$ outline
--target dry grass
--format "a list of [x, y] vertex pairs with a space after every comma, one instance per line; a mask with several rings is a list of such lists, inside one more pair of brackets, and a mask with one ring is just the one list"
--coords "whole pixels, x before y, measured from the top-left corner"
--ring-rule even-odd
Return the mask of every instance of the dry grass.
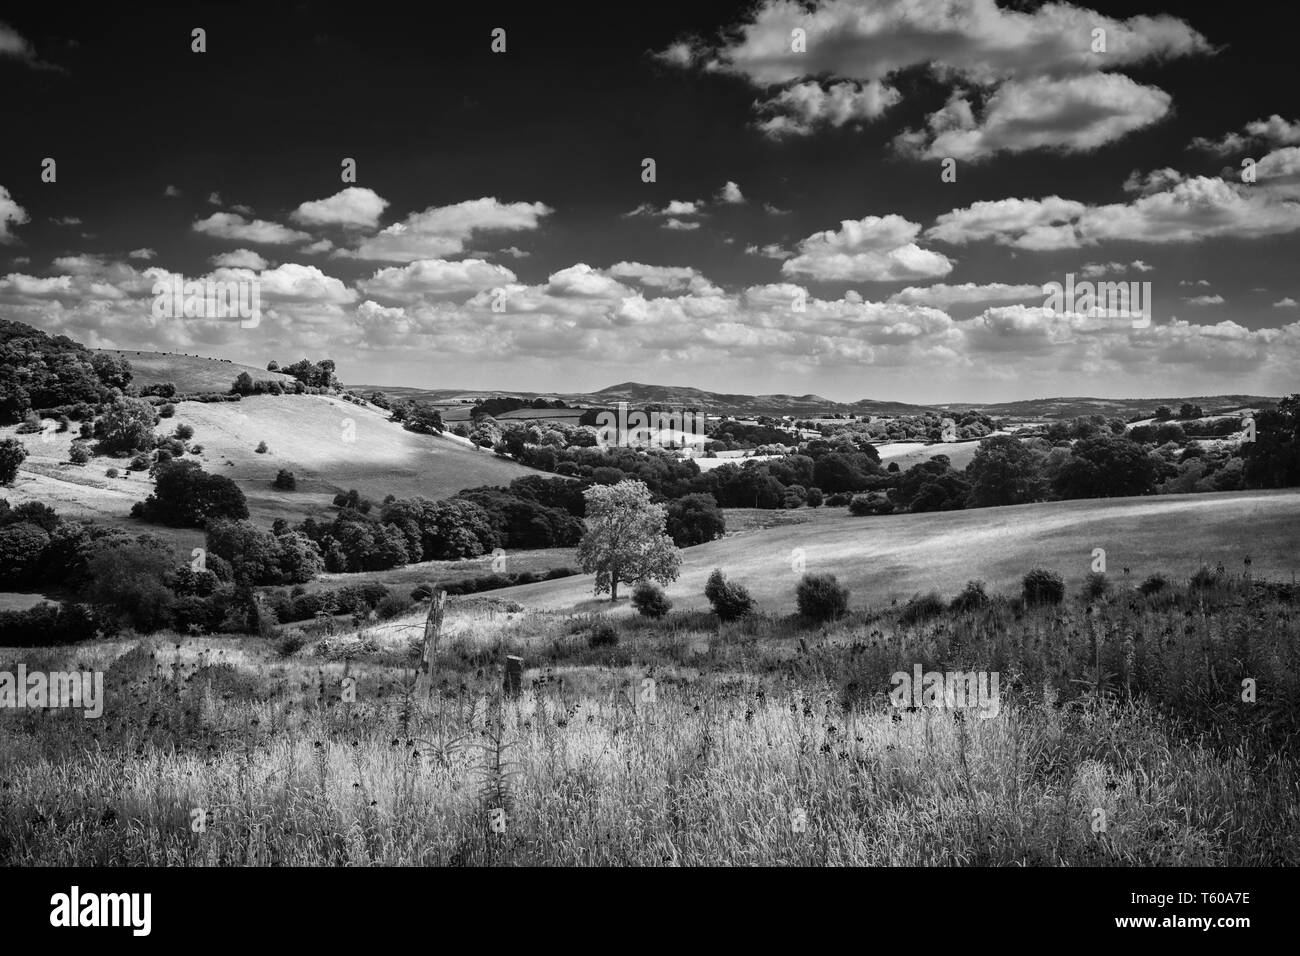
[[[354, 654], [302, 652], [282, 661], [264, 641], [231, 638], [109, 642], [21, 654], [29, 668], [106, 668], [109, 706], [97, 722], [63, 711], [0, 714], [0, 858], [11, 864], [506, 865], [902, 865], [1279, 864], [1300, 859], [1296, 753], [1297, 635], [1290, 604], [1238, 580], [1204, 593], [1186, 591], [1022, 614], [1009, 604], [906, 628], [885, 608], [812, 631], [793, 619], [761, 618], [720, 630], [701, 614], [676, 614], [661, 622], [624, 621], [617, 647], [587, 647], [591, 617], [499, 612], [482, 600], [453, 604], [433, 700], [412, 697], [412, 632], [385, 625], [350, 636]], [[932, 667], [997, 667], [1003, 674], [1002, 710], [989, 719], [950, 710], [895, 711], [885, 702], [889, 672], [913, 661]], [[523, 698], [500, 703], [500, 661], [518, 651], [530, 662]], [[1235, 699], [1242, 670], [1258, 675], [1261, 700], [1253, 711]], [[341, 699], [344, 679], [356, 682], [355, 702]], [[641, 696], [645, 676], [655, 678], [655, 701]], [[491, 827], [495, 808], [505, 811], [505, 833]], [[795, 832], [790, 815], [805, 812], [806, 832]], [[211, 817], [204, 833], [191, 826], [199, 811]]]

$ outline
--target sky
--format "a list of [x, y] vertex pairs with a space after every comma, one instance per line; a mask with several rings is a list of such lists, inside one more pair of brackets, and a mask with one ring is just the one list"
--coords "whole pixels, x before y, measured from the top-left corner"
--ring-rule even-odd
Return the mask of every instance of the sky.
[[[347, 384], [575, 392], [631, 381], [744, 393], [816, 393], [839, 401], [986, 402], [1056, 396], [1142, 397], [1297, 391], [1300, 344], [1300, 107], [1291, 35], [1229, 5], [995, 3], [991, 0], [759, 0], [748, 5], [693, 3], [436, 6], [416, 20], [409, 5], [134, 6], [122, 9], [29, 7], [0, 12], [0, 315], [99, 347], [187, 352], [254, 364], [332, 357]], [[259, 318], [159, 315], [154, 291], [174, 277], [244, 283], [259, 292]], [[1087, 313], [1088, 303], [1049, 303], [1043, 286], [1068, 278], [1149, 288], [1150, 322]]]

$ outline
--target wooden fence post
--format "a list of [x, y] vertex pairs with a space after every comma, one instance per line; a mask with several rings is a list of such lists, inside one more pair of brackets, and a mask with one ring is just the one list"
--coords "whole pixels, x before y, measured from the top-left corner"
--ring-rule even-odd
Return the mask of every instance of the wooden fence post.
[[522, 689], [523, 657], [510, 655], [506, 659], [506, 666], [504, 684], [504, 689], [508, 697], [516, 699], [520, 696]]
[[425, 624], [422, 653], [417, 678], [417, 691], [423, 681], [423, 691], [428, 698], [433, 696], [433, 666], [442, 629], [446, 602], [446, 591], [439, 589], [432, 595], [430, 608]]

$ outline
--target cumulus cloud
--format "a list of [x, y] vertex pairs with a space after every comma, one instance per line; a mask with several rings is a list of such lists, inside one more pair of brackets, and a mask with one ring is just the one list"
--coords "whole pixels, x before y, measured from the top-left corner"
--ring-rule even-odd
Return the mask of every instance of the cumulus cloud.
[[157, 254], [155, 250], [145, 247], [132, 250], [128, 253], [128, 257], [132, 259], [143, 260], [147, 261], [156, 258]]
[[863, 84], [841, 82], [825, 87], [815, 80], [796, 84], [757, 105], [764, 118], [758, 124], [759, 129], [773, 139], [809, 135], [822, 126], [835, 128], [876, 119], [901, 99], [900, 91], [874, 80]]
[[727, 181], [718, 193], [717, 200], [722, 203], [727, 204], [740, 204], [745, 202], [745, 198], [738, 185], [732, 181]]
[[9, 243], [15, 238], [11, 230], [13, 226], [21, 225], [30, 221], [27, 213], [11, 196], [5, 186], [0, 186], [0, 243]]
[[383, 299], [412, 301], [424, 298], [465, 298], [476, 292], [508, 285], [516, 281], [516, 276], [510, 269], [478, 259], [467, 259], [458, 261], [436, 260], [418, 260], [399, 267], [389, 267], [377, 271], [372, 278], [357, 282], [358, 289], [370, 296]]
[[938, 216], [925, 238], [957, 244], [990, 239], [1002, 245], [1037, 251], [1077, 248], [1108, 240], [1160, 243], [1185, 243], [1213, 237], [1257, 238], [1300, 231], [1300, 203], [1288, 201], [1280, 193], [1208, 177], [1194, 177], [1180, 180], [1164, 191], [1147, 193], [1127, 203], [1092, 206], [1054, 196], [1041, 200], [1014, 198], [980, 202]]
[[1188, 147], [1192, 149], [1198, 149], [1224, 156], [1245, 150], [1257, 145], [1274, 146], [1300, 145], [1300, 120], [1287, 120], [1277, 114], [1273, 114], [1266, 119], [1246, 123], [1241, 132], [1230, 132], [1217, 141], [1197, 136]]
[[293, 221], [303, 226], [339, 226], [347, 228], [376, 228], [380, 217], [389, 203], [371, 189], [352, 186], [324, 199], [302, 203], [290, 216]]
[[[817, 127], [874, 119], [900, 99], [899, 91], [887, 81], [902, 71], [920, 68], [956, 88], [953, 105], [931, 117], [931, 130], [906, 133], [897, 146], [914, 155], [976, 158], [996, 152], [1053, 147], [1076, 151], [1090, 149], [1157, 120], [1169, 110], [1166, 94], [1109, 71], [1170, 58], [1213, 52], [1207, 40], [1182, 20], [1168, 16], [1137, 16], [1118, 20], [1069, 3], [1049, 3], [1030, 11], [1013, 10], [992, 0], [813, 0], [760, 0], [745, 21], [725, 31], [722, 43], [708, 48], [691, 39], [677, 42], [658, 55], [665, 64], [738, 75], [767, 93], [756, 105], [764, 131], [773, 137], [806, 135]], [[961, 103], [970, 106], [962, 87], [978, 87], [990, 95], [980, 120], [960, 115]], [[1097, 29], [1105, 36], [1104, 50], [1093, 48]], [[795, 30], [805, 31], [806, 45], [796, 49]], [[932, 140], [944, 134], [945, 153]]]
[[194, 231], [217, 238], [257, 244], [281, 245], [295, 243], [312, 238], [306, 233], [291, 229], [277, 223], [258, 219], [249, 221], [237, 213], [217, 212], [193, 224]]
[[787, 275], [806, 275], [819, 280], [858, 281], [892, 281], [939, 277], [947, 274], [953, 269], [953, 262], [942, 254], [920, 248], [914, 241], [921, 226], [891, 213], [885, 217], [868, 216], [859, 221], [843, 220], [839, 229], [819, 232], [801, 241], [794, 257], [783, 263], [782, 272]]
[[165, 187], [164, 196], [168, 198], [177, 198], [182, 195], [181, 191], [173, 185], [169, 184]]
[[1088, 262], [1079, 268], [1080, 277], [1089, 279], [1112, 275], [1120, 275], [1130, 271], [1135, 271], [1141, 273], [1152, 271], [1154, 267], [1141, 260], [1136, 260], [1127, 265], [1116, 261], [1105, 262]]
[[1185, 300], [1188, 305], [1195, 306], [1222, 305], [1226, 301], [1222, 295], [1215, 294], [1213, 295], [1205, 295], [1193, 297]]
[[536, 230], [542, 218], [554, 211], [541, 202], [503, 203], [491, 196], [440, 207], [430, 207], [384, 229], [373, 236], [365, 238], [351, 251], [339, 251], [338, 255], [360, 259], [399, 262], [411, 262], [423, 259], [439, 259], [463, 253], [466, 241], [479, 232], [515, 232]]
[[1005, 82], [989, 95], [978, 116], [964, 93], [956, 92], [945, 107], [928, 117], [929, 131], [908, 131], [895, 138], [895, 147], [904, 153], [925, 159], [944, 158], [977, 162], [1002, 152], [1016, 153], [1046, 148], [1068, 154], [1092, 151], [1162, 119], [1169, 113], [1172, 97], [1155, 87], [1141, 85], [1121, 74], [1096, 73], [1058, 79], [1043, 77]]
[[210, 258], [211, 263], [216, 267], [249, 269], [259, 271], [267, 268], [268, 262], [257, 252], [243, 248], [216, 255]]
[[927, 286], [910, 286], [890, 296], [888, 302], [909, 305], [926, 305], [947, 311], [956, 305], [969, 305], [1005, 301], [1039, 300], [1043, 298], [1042, 286], [1038, 285], [994, 283], [982, 284], [969, 282], [962, 284], [950, 284], [938, 283]]
[[1273, 303], [1272, 308], [1295, 308], [1300, 306], [1296, 299], [1289, 297], [1285, 297], [1282, 299]]

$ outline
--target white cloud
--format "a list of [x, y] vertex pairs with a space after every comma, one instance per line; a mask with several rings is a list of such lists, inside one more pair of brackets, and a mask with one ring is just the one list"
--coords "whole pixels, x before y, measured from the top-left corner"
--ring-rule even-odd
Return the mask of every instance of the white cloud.
[[679, 231], [692, 231], [700, 228], [700, 223], [684, 221], [676, 218], [669, 218], [663, 225], [663, 229]]
[[209, 194], [207, 201], [209, 204], [219, 206], [223, 203], [218, 191], [214, 191]]
[[1153, 267], [1141, 260], [1135, 260], [1127, 266], [1119, 262], [1089, 262], [1080, 267], [1079, 272], [1081, 277], [1090, 279], [1110, 275], [1120, 275], [1130, 271], [1135, 271], [1141, 273], [1152, 271]]
[[758, 104], [759, 112], [767, 117], [757, 124], [765, 134], [775, 139], [793, 136], [808, 136], [821, 126], [836, 128], [859, 122], [868, 122], [878, 118], [901, 99], [899, 91], [874, 80], [861, 85], [853, 82], [834, 83], [827, 88], [814, 81], [799, 83]]
[[1295, 308], [1300, 306], [1296, 299], [1289, 297], [1285, 297], [1273, 304], [1272, 308]]
[[164, 196], [170, 198], [176, 198], [182, 195], [181, 191], [173, 185], [170, 184], [165, 187]]
[[782, 272], [787, 275], [807, 275], [819, 280], [858, 281], [893, 281], [944, 276], [952, 270], [953, 262], [944, 255], [920, 248], [914, 241], [921, 227], [895, 214], [882, 217], [868, 216], [859, 221], [847, 220], [841, 222], [840, 229], [819, 232], [801, 241], [795, 257], [783, 263]]
[[389, 267], [377, 271], [371, 279], [358, 281], [357, 287], [368, 295], [380, 298], [411, 301], [423, 298], [464, 298], [480, 291], [510, 285], [516, 281], [515, 273], [506, 268], [477, 258], [456, 261], [438, 260], [418, 260], [399, 267]]
[[156, 258], [157, 254], [155, 250], [145, 247], [132, 250], [128, 253], [128, 257], [132, 259], [143, 260], [147, 261]]
[[1230, 132], [1218, 141], [1196, 136], [1188, 148], [1200, 149], [1222, 155], [1242, 151], [1256, 144], [1272, 146], [1300, 145], [1300, 120], [1289, 121], [1277, 114], [1273, 114], [1266, 119], [1249, 122], [1243, 127], [1242, 133]]
[[298, 224], [308, 226], [340, 226], [350, 228], [376, 228], [383, 211], [390, 204], [371, 189], [351, 186], [325, 199], [302, 203], [291, 215], [291, 219]]
[[1216, 294], [1212, 295], [1204, 295], [1186, 299], [1187, 304], [1193, 306], [1198, 306], [1219, 305], [1224, 304], [1226, 300], [1221, 295]]
[[738, 185], [732, 181], [727, 181], [719, 192], [717, 198], [719, 202], [726, 204], [740, 204], [745, 202], [745, 198]]
[[218, 212], [194, 223], [192, 228], [197, 232], [217, 238], [257, 244], [288, 244], [310, 239], [308, 234], [265, 220], [246, 220], [243, 216], [234, 213]]
[[1054, 196], [1039, 200], [1013, 198], [995, 201], [983, 201], [940, 215], [926, 234], [926, 238], [958, 244], [989, 239], [1003, 245], [1035, 251], [1076, 248], [1108, 240], [1159, 243], [1187, 243], [1215, 237], [1255, 238], [1300, 231], [1300, 203], [1286, 201], [1282, 191], [1247, 186], [1213, 178], [1195, 177], [1179, 181], [1165, 191], [1145, 194], [1127, 203], [1092, 206]]
[[13, 200], [5, 186], [0, 186], [0, 243], [6, 243], [15, 239], [10, 227], [24, 224], [29, 221], [29, 217], [25, 210]]
[[258, 271], [266, 269], [268, 265], [268, 261], [256, 252], [245, 248], [241, 248], [230, 252], [223, 253], [213, 256], [210, 260], [214, 266], [219, 267], [248, 269]]
[[1058, 79], [1045, 77], [1006, 81], [989, 96], [978, 118], [964, 93], [955, 93], [946, 106], [929, 117], [929, 132], [911, 131], [898, 135], [894, 144], [900, 151], [924, 159], [947, 158], [975, 162], [1002, 152], [1016, 153], [1045, 148], [1064, 153], [1089, 152], [1156, 122], [1168, 114], [1173, 98], [1155, 87], [1144, 86], [1120, 74], [1094, 73]]
[[395, 262], [410, 262], [423, 259], [438, 259], [463, 253], [467, 239], [476, 233], [489, 231], [506, 232], [532, 231], [538, 228], [540, 220], [554, 211], [541, 202], [502, 203], [491, 196], [446, 206], [429, 208], [406, 218], [361, 241], [355, 249], [337, 254], [354, 258]]
[[968, 283], [952, 285], [940, 283], [927, 286], [910, 286], [890, 296], [889, 303], [929, 306], [947, 311], [955, 305], [968, 305], [1004, 301], [1040, 300], [1044, 297], [1041, 285], [993, 283], [986, 284]]

